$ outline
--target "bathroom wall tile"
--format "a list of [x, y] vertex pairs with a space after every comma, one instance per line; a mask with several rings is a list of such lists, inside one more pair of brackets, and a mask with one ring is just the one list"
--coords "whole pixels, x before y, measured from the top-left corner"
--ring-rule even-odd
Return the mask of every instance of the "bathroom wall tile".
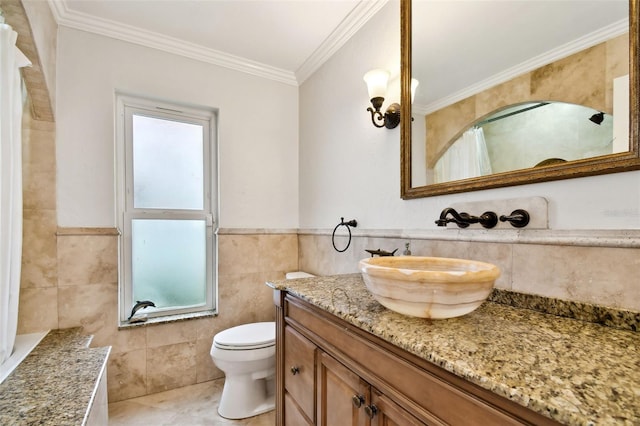
[[147, 349], [147, 393], [154, 393], [192, 384], [196, 384], [196, 346], [195, 342], [189, 342], [163, 346]]
[[23, 211], [23, 249], [21, 279], [22, 288], [41, 287], [52, 287], [57, 285], [57, 247], [56, 236], [57, 222], [55, 210], [28, 209]]
[[626, 309], [640, 310], [640, 287], [637, 280], [640, 275], [640, 249], [564, 246], [528, 245], [514, 245], [513, 290], [521, 292]]
[[473, 122], [476, 116], [475, 107], [475, 98], [472, 96], [428, 115], [426, 119], [428, 145], [427, 148], [427, 159], [428, 167], [432, 168], [435, 162], [448, 147], [455, 136], [468, 127], [469, 123]]
[[18, 322], [18, 334], [29, 333], [59, 328], [58, 323], [58, 313], [57, 294], [58, 290], [56, 287], [46, 288], [21, 288], [20, 292]]
[[[343, 252], [339, 252], [334, 249], [331, 236], [321, 235], [300, 235], [299, 240], [299, 269], [316, 275], [326, 275], [356, 273], [358, 272], [358, 261], [363, 258], [370, 256], [364, 249], [381, 249], [391, 251], [397, 247], [402, 252], [403, 242], [393, 243], [389, 243], [378, 238], [365, 238], [352, 236], [352, 240], [348, 248]], [[346, 245], [346, 240], [336, 238], [335, 242], [338, 249], [343, 249]]]
[[224, 373], [216, 367], [210, 355], [212, 340], [207, 339], [205, 340], [196, 340], [196, 382], [199, 383], [220, 378], [224, 376]]
[[[53, 126], [31, 126], [23, 135], [24, 140], [22, 153], [23, 175], [28, 174], [34, 171], [51, 171], [55, 172], [56, 168], [55, 137], [55, 129], [51, 130], [42, 127], [55, 127]], [[30, 123], [44, 123], [37, 121], [33, 121]]]
[[476, 115], [475, 119], [479, 119], [500, 108], [520, 102], [524, 99], [530, 99], [530, 72], [526, 74], [516, 77], [509, 81], [481, 92], [475, 95], [476, 107], [475, 111]]
[[55, 171], [48, 171], [32, 170], [23, 175], [23, 205], [25, 209], [41, 209], [56, 210], [56, 175]]
[[560, 99], [563, 101], [588, 106], [601, 111], [612, 112], [606, 109], [605, 87], [606, 49], [603, 43], [538, 69], [532, 72], [531, 83], [531, 96], [536, 99]]
[[284, 273], [262, 274], [239, 274], [219, 276], [219, 322], [224, 323], [229, 326], [261, 321], [273, 321], [275, 317], [275, 310], [273, 302], [273, 290], [264, 283], [270, 279], [284, 279]]
[[147, 393], [147, 362], [146, 349], [141, 349], [132, 351], [120, 353], [111, 353], [109, 359], [107, 370], [108, 399], [110, 403], [148, 394]]
[[302, 235], [300, 239], [300, 266], [302, 270], [320, 275], [328, 275], [348, 273], [358, 273], [358, 260], [369, 256], [365, 249], [380, 249], [390, 251], [397, 249], [396, 255], [401, 255], [405, 248], [404, 244], [409, 241], [412, 255], [462, 258], [483, 261], [497, 265], [501, 270], [501, 275], [496, 282], [496, 288], [511, 289], [512, 261], [512, 250], [510, 244], [480, 243], [439, 240], [413, 240], [396, 238], [362, 237], [353, 237], [351, 245], [345, 253], [338, 253], [333, 250], [316, 250], [317, 247], [325, 245], [330, 237], [310, 235]]
[[468, 259], [491, 263], [499, 267], [501, 271], [500, 277], [496, 280], [495, 287], [505, 289], [511, 289], [512, 273], [512, 249], [510, 244], [468, 242], [460, 241], [436, 241], [432, 243], [433, 251], [432, 256]]
[[299, 269], [317, 275], [329, 275], [331, 270], [331, 262], [333, 249], [330, 236], [308, 235], [299, 235]]
[[627, 33], [606, 42], [606, 60], [607, 64], [606, 71], [606, 105], [608, 111], [613, 111], [613, 79], [624, 75], [628, 75], [630, 71], [629, 64], [629, 35]]
[[117, 283], [118, 277], [117, 236], [58, 236], [58, 266], [59, 286], [113, 283]]
[[223, 275], [230, 274], [259, 272], [260, 268], [260, 260], [261, 256], [260, 249], [260, 236], [256, 235], [218, 235], [218, 273]]
[[109, 324], [109, 320], [114, 319], [113, 315], [109, 315], [110, 311], [117, 311], [118, 300], [117, 295], [117, 285], [114, 283], [110, 284], [98, 284], [75, 286], [67, 286], [59, 287], [58, 292], [59, 318], [59, 324], [61, 328], [66, 328], [82, 326], [87, 326], [87, 329], [93, 331], [100, 331], [101, 328], [117, 326], [117, 323]]
[[260, 264], [259, 272], [276, 271], [288, 271], [297, 270], [298, 266], [298, 243], [297, 234], [265, 234], [258, 237], [259, 244]]
[[[56, 123], [53, 121], [48, 121], [35, 118], [31, 117], [28, 121], [28, 125], [31, 130], [36, 130], [49, 133], [53, 139], [50, 141], [55, 144], [55, 139]], [[23, 119], [23, 123], [26, 121], [25, 116]]]
[[218, 332], [230, 326], [220, 325], [223, 321], [219, 315], [217, 316], [211, 317], [190, 321], [193, 322], [196, 329], [196, 340], [207, 340], [212, 341], [214, 335]]
[[[93, 331], [87, 326], [84, 327], [87, 334], [92, 334], [94, 337], [91, 344], [92, 347], [112, 346], [111, 354], [117, 353], [128, 352], [135, 350], [146, 348], [146, 332], [145, 327], [135, 327], [119, 330], [117, 327], [117, 314], [114, 315], [115, 321], [110, 319], [108, 324], [114, 324], [105, 327], [97, 331]], [[112, 307], [112, 310], [117, 310]]]
[[173, 323], [153, 325], [149, 325], [146, 327], [147, 339], [147, 347], [151, 348], [156, 347], [173, 344], [180, 343], [192, 342], [196, 340], [196, 325], [191, 321], [182, 321]]
[[435, 250], [436, 246], [435, 241], [431, 240], [411, 240], [411, 247], [412, 255], [419, 256], [435, 256]]

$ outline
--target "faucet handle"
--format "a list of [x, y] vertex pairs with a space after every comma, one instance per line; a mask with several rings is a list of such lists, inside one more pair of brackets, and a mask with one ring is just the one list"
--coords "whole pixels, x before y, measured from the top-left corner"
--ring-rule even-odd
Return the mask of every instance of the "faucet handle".
[[530, 217], [529, 213], [525, 210], [521, 209], [515, 209], [509, 216], [503, 215], [500, 216], [499, 221], [504, 222], [509, 221], [512, 226], [517, 228], [521, 228], [526, 226], [530, 222]]
[[479, 219], [479, 223], [483, 226], [482, 227], [489, 229], [492, 228], [496, 226], [498, 222], [498, 218], [497, 214], [491, 211], [487, 211], [482, 214]]

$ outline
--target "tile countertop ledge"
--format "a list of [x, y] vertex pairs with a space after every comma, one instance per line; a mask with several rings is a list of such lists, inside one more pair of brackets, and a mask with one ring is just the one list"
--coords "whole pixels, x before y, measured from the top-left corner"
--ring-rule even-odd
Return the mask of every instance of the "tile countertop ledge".
[[428, 320], [400, 315], [383, 307], [367, 291], [360, 274], [332, 276], [268, 282], [271, 288], [285, 291], [337, 316], [356, 326], [471, 382], [564, 424], [577, 425], [612, 424], [640, 425], [640, 333], [600, 325], [491, 302], [486, 302], [474, 312], [462, 317], [443, 320]]
[[92, 337], [80, 335], [81, 328], [51, 330], [39, 344], [7, 378], [0, 386], [0, 425], [84, 425], [98, 385], [98, 380], [106, 365], [110, 347], [88, 348]]

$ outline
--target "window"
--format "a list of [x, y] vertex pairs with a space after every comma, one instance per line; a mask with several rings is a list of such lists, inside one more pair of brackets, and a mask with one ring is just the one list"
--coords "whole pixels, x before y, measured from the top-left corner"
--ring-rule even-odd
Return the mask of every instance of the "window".
[[156, 306], [139, 311], [153, 317], [215, 310], [214, 266], [215, 262], [215, 238], [213, 230], [215, 198], [214, 189], [215, 143], [214, 139], [215, 117], [213, 111], [195, 109], [126, 96], [117, 95], [118, 205], [118, 222], [122, 235], [120, 255], [120, 321], [126, 321], [137, 301], [152, 301]]

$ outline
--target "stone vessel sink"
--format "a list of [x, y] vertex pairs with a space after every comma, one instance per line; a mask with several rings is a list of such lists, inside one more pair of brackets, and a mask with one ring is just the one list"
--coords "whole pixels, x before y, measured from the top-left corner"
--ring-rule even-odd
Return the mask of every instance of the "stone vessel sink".
[[500, 272], [497, 266], [487, 263], [470, 260], [434, 257], [404, 256], [367, 257], [359, 262], [359, 268], [366, 286], [375, 299], [385, 307], [398, 313], [421, 318], [441, 319], [461, 316], [469, 313], [478, 308], [488, 297]]

